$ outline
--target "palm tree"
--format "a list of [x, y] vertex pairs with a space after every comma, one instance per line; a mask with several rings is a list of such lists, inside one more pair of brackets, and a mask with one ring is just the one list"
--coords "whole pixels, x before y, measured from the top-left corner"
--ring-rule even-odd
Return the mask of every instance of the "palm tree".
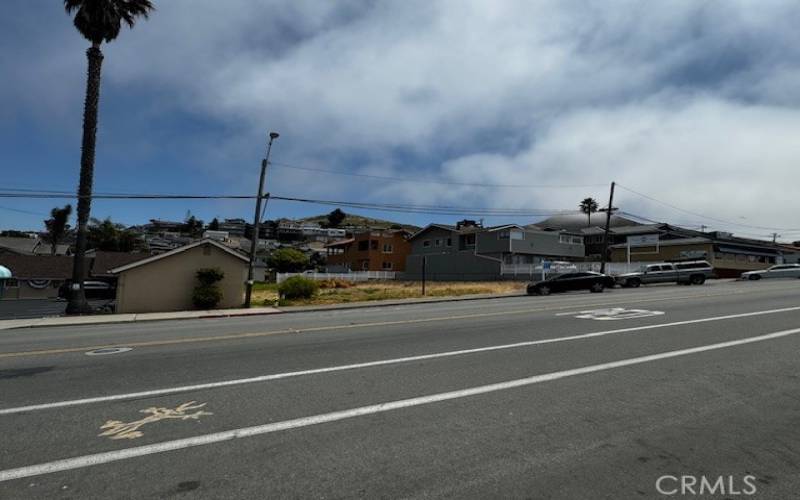
[[588, 219], [587, 226], [591, 226], [591, 214], [597, 211], [599, 206], [597, 201], [590, 197], [581, 201], [579, 205], [580, 212], [587, 214]]
[[66, 310], [67, 314], [83, 314], [93, 312], [86, 301], [83, 286], [85, 270], [85, 254], [87, 243], [87, 226], [89, 219], [92, 192], [101, 72], [103, 57], [100, 46], [103, 41], [110, 42], [118, 37], [123, 22], [132, 28], [139, 17], [147, 18], [154, 7], [150, 0], [64, 0], [65, 11], [69, 14], [75, 12], [74, 25], [81, 35], [91, 42], [92, 46], [87, 50], [88, 66], [86, 92], [84, 109], [82, 147], [77, 209], [77, 234], [73, 270], [73, 285]]
[[69, 217], [72, 211], [72, 206], [68, 204], [62, 208], [55, 207], [51, 211], [51, 218], [44, 221], [46, 229], [48, 234], [47, 238], [51, 245], [51, 254], [56, 256], [58, 242], [63, 238], [69, 227], [68, 222]]

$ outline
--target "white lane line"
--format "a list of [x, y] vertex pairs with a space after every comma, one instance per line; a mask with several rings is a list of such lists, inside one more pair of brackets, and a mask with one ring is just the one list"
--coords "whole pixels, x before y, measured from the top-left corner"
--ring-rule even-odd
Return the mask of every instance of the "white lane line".
[[382, 403], [262, 425], [248, 427], [148, 445], [48, 462], [35, 465], [0, 471], [0, 482], [51, 473], [82, 468], [175, 450], [212, 444], [239, 438], [249, 437], [384, 412], [511, 389], [565, 378], [698, 353], [716, 350], [775, 339], [800, 333], [798, 328], [743, 339], [672, 351], [533, 376], [525, 378], [430, 395]]
[[580, 334], [570, 336], [520, 342], [516, 343], [450, 351], [382, 360], [265, 375], [247, 378], [166, 388], [137, 392], [87, 398], [0, 409], [0, 416], [28, 412], [104, 402], [159, 396], [184, 392], [263, 382], [287, 378], [357, 369], [471, 354], [586, 339], [616, 334], [732, 319], [796, 311], [800, 310], [800, 306], [768, 310], [658, 324], [632, 327]]

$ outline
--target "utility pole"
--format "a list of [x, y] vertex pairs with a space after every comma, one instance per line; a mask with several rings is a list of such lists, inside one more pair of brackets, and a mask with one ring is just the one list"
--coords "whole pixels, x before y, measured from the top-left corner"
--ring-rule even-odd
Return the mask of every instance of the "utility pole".
[[772, 233], [773, 238], [772, 242], [774, 243], [772, 244], [776, 244], [777, 237], [782, 236], [777, 233]]
[[613, 206], [613, 201], [615, 186], [615, 182], [611, 182], [609, 202], [606, 212], [606, 221], [603, 240], [603, 250], [600, 273], [605, 273], [606, 263], [608, 259], [609, 233], [612, 212], [616, 209]]
[[705, 233], [705, 231], [707, 227], [707, 226], [703, 224], [703, 225], [700, 226], [701, 233]]
[[278, 138], [279, 134], [275, 132], [270, 132], [266, 157], [262, 160], [261, 167], [259, 185], [254, 217], [253, 230], [249, 260], [245, 299], [244, 307], [247, 308], [251, 307], [251, 302], [252, 290], [254, 282], [254, 267], [259, 236], [261, 213], [261, 206], [264, 188], [265, 177], [272, 145], [274, 140]]

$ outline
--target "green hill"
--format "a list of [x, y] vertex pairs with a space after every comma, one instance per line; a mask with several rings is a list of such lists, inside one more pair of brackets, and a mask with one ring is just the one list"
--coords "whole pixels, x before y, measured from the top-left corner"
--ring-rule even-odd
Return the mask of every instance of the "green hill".
[[[414, 232], [419, 231], [420, 227], [408, 224], [362, 216], [354, 214], [346, 213], [346, 217], [339, 226], [344, 228], [348, 226], [363, 227], [374, 229], [388, 229], [394, 226], [399, 226], [409, 231]], [[322, 215], [314, 216], [298, 219], [295, 221], [301, 223], [308, 223], [324, 225], [328, 223], [327, 213]]]

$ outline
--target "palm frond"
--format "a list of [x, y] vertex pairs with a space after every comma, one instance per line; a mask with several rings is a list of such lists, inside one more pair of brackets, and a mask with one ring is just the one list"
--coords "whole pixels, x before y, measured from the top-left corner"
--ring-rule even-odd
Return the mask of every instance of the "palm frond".
[[132, 28], [138, 18], [148, 18], [150, 12], [155, 9], [151, 0], [64, 0], [65, 11], [69, 14], [75, 13], [74, 24], [77, 30], [86, 38], [94, 43], [98, 44], [104, 41], [109, 42], [117, 38], [123, 22]]

